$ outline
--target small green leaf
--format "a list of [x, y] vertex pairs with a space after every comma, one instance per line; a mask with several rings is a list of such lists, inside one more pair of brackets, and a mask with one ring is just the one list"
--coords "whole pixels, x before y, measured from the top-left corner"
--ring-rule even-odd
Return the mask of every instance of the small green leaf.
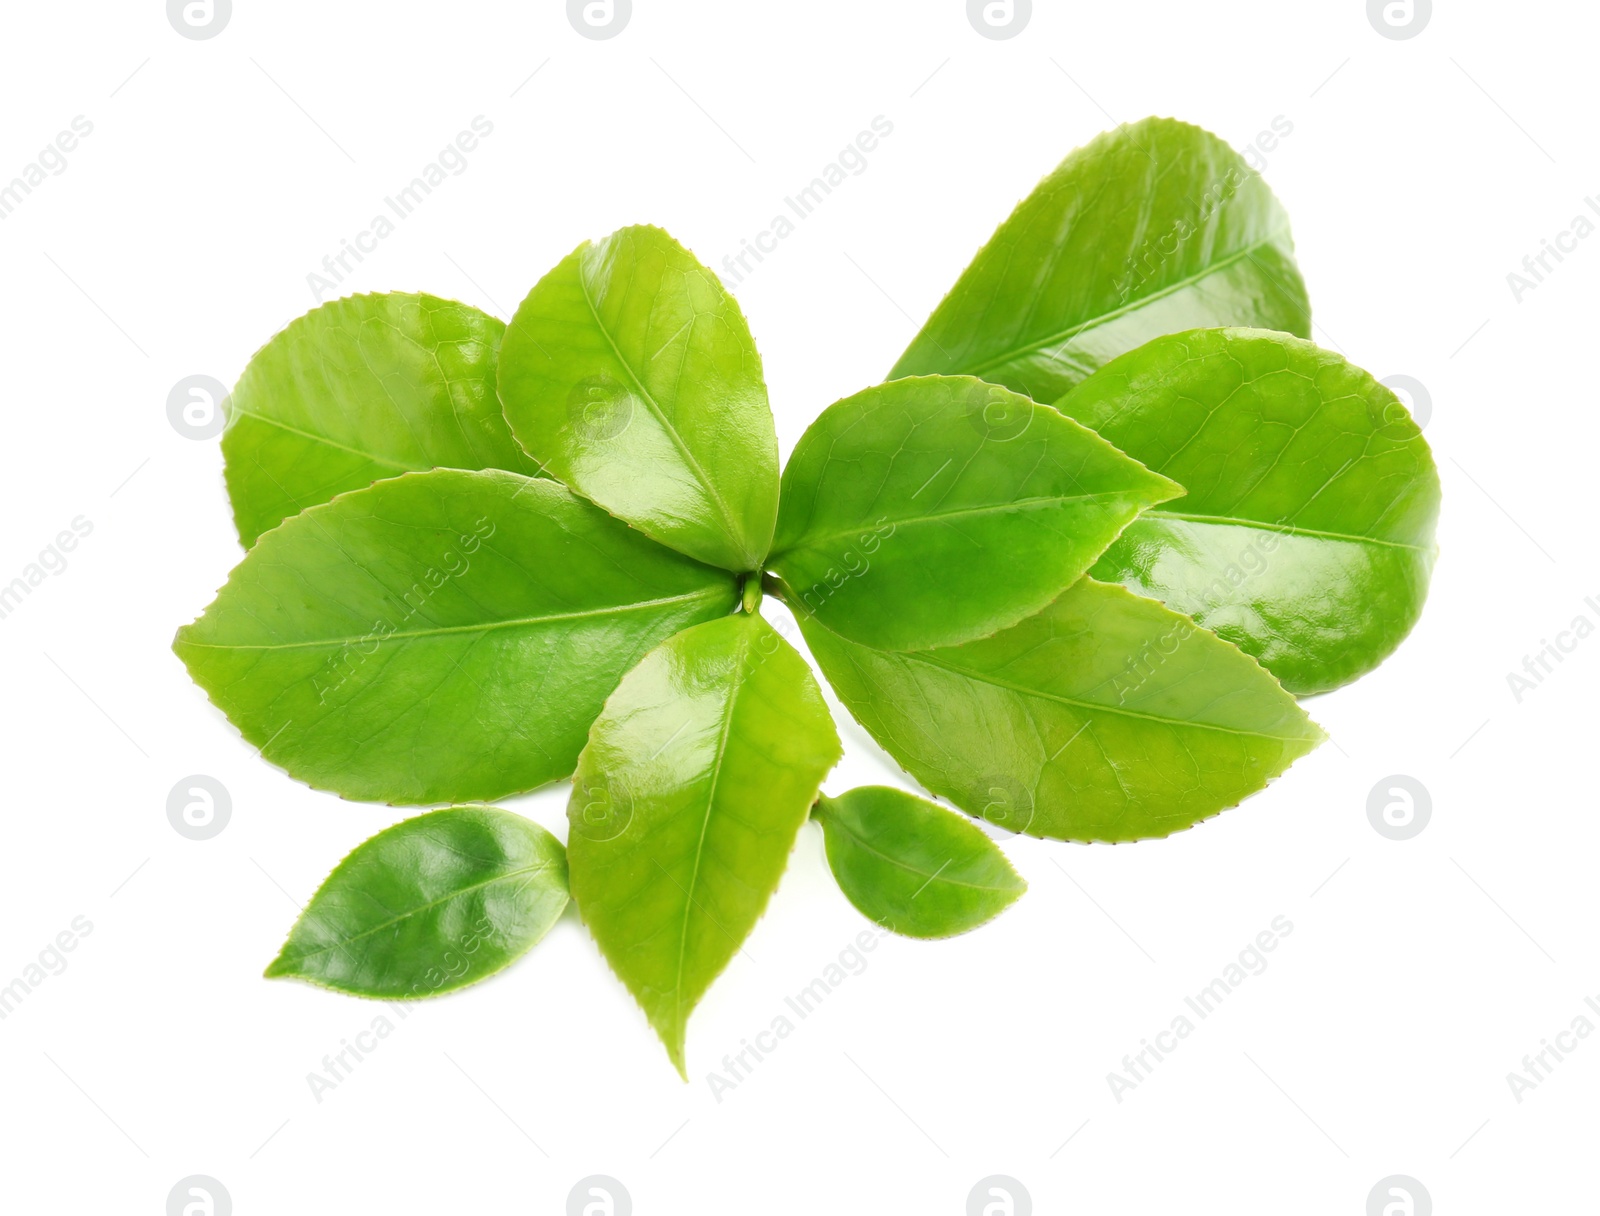
[[889, 787], [856, 788], [836, 798], [821, 796], [814, 814], [823, 827], [828, 862], [845, 895], [866, 917], [897, 933], [919, 938], [943, 938], [966, 932], [997, 916], [1027, 889], [996, 844], [970, 821], [917, 797]]
[[434, 468], [501, 468], [531, 476], [540, 471], [515, 442], [500, 411], [496, 388], [496, 364], [504, 323], [470, 306], [424, 294], [391, 293], [355, 296], [330, 302], [297, 319], [274, 337], [251, 360], [230, 397], [230, 422], [222, 440], [227, 485], [242, 543], [249, 549], [261, 534], [308, 507], [397, 474]]
[[498, 471], [437, 470], [389, 479], [306, 511], [260, 538], [199, 620], [179, 630], [173, 647], [194, 678], [248, 740], [298, 779], [349, 798], [418, 804], [493, 800], [570, 774], [593, 718], [624, 673], [656, 644], [685, 626], [726, 614], [737, 603], [737, 580], [655, 544], [552, 481]]
[[1188, 489], [1187, 498], [1139, 517], [1107, 551], [1092, 573], [1163, 601], [1258, 658], [1291, 692], [1304, 695], [1333, 689], [1376, 667], [1407, 635], [1422, 613], [1436, 552], [1434, 533], [1441, 489], [1431, 452], [1414, 421], [1392, 392], [1338, 355], [1287, 335], [1254, 330], [1199, 330], [1158, 339], [1112, 362], [1061, 400], [1056, 407]]
[[664, 642], [626, 675], [594, 724], [574, 778], [569, 838], [572, 891], [580, 913], [614, 970], [640, 1003], [681, 1075], [686, 1021], [694, 1007], [752, 930], [775, 888], [822, 780], [842, 753], [825, 701], [803, 659], [759, 616], [739, 614], [696, 626]]
[[1152, 600], [1084, 578], [1042, 612], [997, 635], [955, 647], [895, 654], [846, 641], [806, 615], [798, 617], [813, 655], [844, 704], [881, 745], [930, 791], [1006, 829], [1054, 839], [1120, 841], [1167, 835], [1234, 805], [1263, 786], [1325, 737], [1275, 680], [1236, 648]]
[[506, 334], [499, 370], [499, 393], [513, 433], [527, 451], [580, 493], [657, 540], [707, 563], [744, 573], [758, 568], [770, 545], [777, 508], [778, 474], [776, 438], [759, 356], [739, 307], [714, 275], [658, 227], [635, 226], [619, 230], [596, 244], [584, 243], [538, 283], [520, 306]]
[[1199, 128], [1170, 119], [1150, 118], [1106, 132], [1068, 156], [1016, 209], [977, 255], [900, 359], [889, 377], [934, 373], [975, 375], [1047, 403], [1118, 355], [1162, 334], [1204, 326], [1255, 326], [1309, 336], [1309, 303], [1293, 254], [1287, 215], [1261, 177], [1223, 141]]
[[872, 387], [829, 407], [806, 431], [784, 471], [779, 522], [771, 565], [787, 598], [844, 637], [883, 649], [904, 650], [954, 644], [993, 633], [1041, 609], [1084, 572], [1143, 507], [1181, 495], [1182, 487], [1156, 476], [1085, 428], [1009, 390], [969, 377], [918, 377]]
[[470, 985], [500, 971], [535, 945], [559, 918], [568, 901], [565, 849], [553, 835], [533, 822], [495, 808], [461, 807], [430, 812], [390, 827], [353, 849], [321, 886], [292, 929], [281, 952], [264, 973], [269, 977], [293, 977], [352, 994], [390, 1000], [434, 996]]

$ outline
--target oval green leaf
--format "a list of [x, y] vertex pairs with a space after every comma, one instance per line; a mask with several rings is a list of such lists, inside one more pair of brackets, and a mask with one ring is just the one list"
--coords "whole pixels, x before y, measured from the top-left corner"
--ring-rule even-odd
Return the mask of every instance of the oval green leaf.
[[1303, 695], [1330, 690], [1374, 668], [1399, 645], [1421, 615], [1435, 557], [1434, 530], [1441, 488], [1429, 447], [1408, 412], [1391, 391], [1333, 352], [1283, 334], [1223, 328], [1161, 337], [1113, 362], [1058, 402], [1058, 408], [1188, 489], [1185, 499], [1143, 515], [1109, 548], [1092, 573], [1163, 601], [1253, 655], [1292, 692]]
[[736, 301], [695, 257], [659, 228], [638, 226], [619, 230], [596, 244], [585, 242], [541, 280], [519, 307], [506, 334], [499, 368], [499, 394], [511, 429], [526, 451], [580, 493], [661, 542], [705, 562], [739, 572], [757, 570], [770, 545], [777, 508], [778, 474], [776, 438], [759, 355]]
[[898, 789], [878, 786], [856, 788], [836, 798], [821, 796], [814, 813], [823, 828], [829, 865], [849, 901], [868, 918], [894, 932], [917, 938], [943, 938], [966, 932], [994, 918], [1024, 893], [1026, 886], [994, 841], [967, 819]]
[[973, 374], [1048, 403], [1114, 357], [1162, 334], [1204, 326], [1254, 326], [1309, 336], [1309, 303], [1296, 263], [1286, 214], [1263, 180], [1233, 149], [1208, 131], [1170, 119], [1148, 118], [1103, 134], [1068, 156], [1018, 207], [977, 255], [889, 374]]
[[302, 513], [261, 538], [198, 621], [179, 630], [173, 648], [214, 702], [264, 756], [307, 784], [357, 799], [419, 804], [489, 800], [533, 788], [571, 773], [592, 721], [621, 676], [656, 644], [685, 626], [726, 614], [738, 600], [735, 579], [655, 544], [552, 481], [507, 472], [436, 470], [387, 480]]
[[779, 521], [771, 565], [786, 597], [839, 634], [877, 648], [903, 650], [950, 645], [993, 633], [1040, 610], [1083, 574], [1141, 509], [1182, 494], [1182, 487], [1150, 472], [1081, 425], [1008, 390], [970, 377], [916, 377], [876, 386], [830, 406], [806, 431], [784, 470]]
[[595, 722], [577, 768], [568, 816], [572, 895], [603, 954], [642, 1007], [680, 1073], [684, 1075], [684, 1036], [688, 1015], [754, 927], [780, 877], [823, 778], [841, 756], [841, 746], [821, 692], [803, 660], [759, 615], [739, 614], [688, 629], [658, 647], [624, 678]]
[[355, 848], [322, 884], [292, 929], [278, 957], [266, 968], [266, 977], [294, 977], [350, 994], [389, 1000], [409, 1000], [442, 994], [477, 982], [505, 968], [535, 945], [558, 920], [568, 901], [565, 849], [552, 834], [529, 820], [495, 808], [461, 807], [426, 813], [386, 829]]
[[500, 468], [533, 476], [540, 470], [513, 439], [500, 410], [496, 389], [497, 356], [505, 324], [473, 307], [425, 294], [391, 293], [348, 297], [322, 305], [279, 332], [252, 359], [229, 398], [229, 423], [221, 441], [227, 486], [242, 544], [249, 549], [261, 534], [308, 507], [401, 473], [443, 467], [467, 469]]
[[810, 649], [843, 703], [874, 738], [924, 786], [967, 812], [1004, 828], [1040, 837], [1085, 841], [1120, 841], [1165, 836], [1236, 804], [1312, 749], [1324, 736], [1276, 681], [1241, 651], [1156, 602], [1085, 577], [1042, 612], [995, 636], [956, 647], [905, 653], [884, 652], [849, 642], [805, 615], [799, 618]]

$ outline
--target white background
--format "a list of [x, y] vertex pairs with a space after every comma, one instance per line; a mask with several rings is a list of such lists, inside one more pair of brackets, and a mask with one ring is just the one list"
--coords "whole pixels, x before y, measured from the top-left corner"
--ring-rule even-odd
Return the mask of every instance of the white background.
[[[1588, 640], [1519, 704], [1506, 675], [1600, 597], [1592, 523], [1596, 404], [1593, 341], [1600, 240], [1585, 241], [1518, 303], [1505, 278], [1600, 193], [1592, 70], [1600, 17], [1589, 4], [1442, 3], [1418, 38], [1380, 38], [1361, 2], [1045, 3], [1012, 40], [978, 37], [958, 0], [813, 0], [805, 5], [640, 0], [619, 38], [580, 38], [555, 1], [242, 0], [214, 40], [179, 38], [158, 1], [6, 5], [0, 42], [0, 182], [21, 171], [78, 114], [94, 131], [0, 226], [5, 383], [0, 582], [8, 582], [80, 514], [94, 531], [0, 628], [8, 799], [0, 875], [0, 985], [21, 974], [77, 915], [94, 930], [0, 1027], [0, 1139], [6, 1212], [160, 1213], [180, 1176], [221, 1179], [238, 1213], [559, 1213], [582, 1175], [620, 1178], [638, 1213], [963, 1212], [975, 1181], [1000, 1172], [1023, 1183], [1037, 1212], [1363, 1213], [1375, 1182], [1397, 1172], [1422, 1181], [1438, 1213], [1576, 1211], [1593, 1202], [1599, 1035], [1516, 1102], [1505, 1077], [1596, 997], [1594, 696], [1600, 640]], [[686, 1086], [571, 913], [525, 961], [492, 982], [419, 1008], [320, 1103], [305, 1078], [384, 1008], [260, 975], [303, 901], [350, 846], [409, 813], [315, 794], [259, 759], [193, 686], [167, 646], [239, 560], [216, 448], [168, 425], [168, 389], [197, 372], [231, 383], [263, 340], [317, 302], [306, 279], [479, 114], [494, 133], [337, 291], [432, 290], [508, 316], [528, 287], [578, 242], [635, 221], [660, 223], [716, 267], [880, 114], [895, 128], [849, 181], [735, 289], [762, 350], [784, 452], [824, 405], [879, 379], [975, 250], [1042, 174], [1101, 129], [1148, 114], [1181, 116], [1244, 146], [1280, 116], [1294, 125], [1264, 171], [1290, 212], [1321, 340], [1381, 376], [1406, 373], [1427, 385], [1445, 501], [1433, 594], [1418, 630], [1377, 674], [1309, 706], [1334, 740], [1242, 807], [1167, 841], [1117, 847], [1009, 842], [1031, 892], [989, 928], [948, 943], [885, 940], [829, 1001], [719, 1103], [705, 1079], [866, 927], [833, 885], [811, 827], [767, 915], [690, 1024]], [[1294, 931], [1228, 1002], [1119, 1104], [1105, 1080], [1279, 914]], [[213, 841], [184, 840], [166, 822], [168, 790], [198, 772], [232, 792], [233, 820]], [[1394, 843], [1367, 822], [1368, 791], [1397, 772], [1431, 791], [1432, 821], [1416, 839]], [[904, 777], [852, 723], [830, 790]], [[511, 804], [564, 836], [565, 786]]]

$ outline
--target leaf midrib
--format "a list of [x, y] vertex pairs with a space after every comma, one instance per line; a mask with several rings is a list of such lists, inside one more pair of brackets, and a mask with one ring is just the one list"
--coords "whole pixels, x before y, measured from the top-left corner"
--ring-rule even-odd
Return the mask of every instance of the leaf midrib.
[[[994, 514], [1007, 514], [1030, 508], [1064, 504], [1070, 502], [1127, 499], [1142, 503], [1148, 498], [1135, 489], [1126, 490], [1110, 491], [1073, 495], [1048, 495], [1017, 499], [1007, 502], [914, 516], [895, 518], [885, 516], [895, 527], [927, 524]], [[809, 533], [790, 547], [775, 555], [770, 561], [776, 564], [784, 554], [796, 552], [822, 543], [854, 536], [876, 525], [863, 523], [852, 527], [825, 533]]]
[[539, 873], [547, 870], [552, 866], [548, 860], [539, 864], [506, 872], [460, 888], [440, 898], [407, 910], [385, 922], [333, 943], [300, 953], [295, 956], [297, 962], [301, 962], [314, 956], [343, 948], [401, 922], [493, 884], [524, 875]]
[[1154, 509], [1143, 512], [1141, 518], [1159, 518], [1206, 524], [1230, 525], [1254, 528], [1286, 535], [1311, 537], [1349, 543], [1377, 545], [1427, 554], [1431, 551], [1428, 547], [1374, 537], [1274, 523], [1227, 515], [1192, 514]]
[[395, 632], [376, 637], [372, 634], [326, 639], [312, 639], [299, 642], [267, 644], [231, 644], [196, 641], [184, 639], [182, 644], [190, 647], [234, 651], [265, 651], [311, 649], [322, 647], [344, 646], [375, 641], [379, 643], [461, 633], [481, 633], [506, 628], [537, 625], [615, 615], [713, 597], [723, 593], [720, 588], [712, 587], [702, 591], [586, 611], [520, 618], [494, 622]]
[[677, 429], [667, 417], [662, 407], [644, 385], [641, 378], [617, 345], [610, 331], [600, 317], [591, 294], [581, 256], [577, 266], [577, 276], [582, 295], [597, 329], [605, 339], [619, 364], [626, 372], [682, 456], [699, 483], [703, 487], [721, 515], [727, 537], [736, 547], [743, 548], [743, 534], [735, 524], [733, 515], [715, 483], [708, 475]]
[[875, 848], [863, 837], [848, 826], [838, 814], [829, 814], [828, 819], [863, 850], [896, 867], [923, 878], [929, 879], [931, 883], [941, 883], [978, 891], [1000, 894], [1013, 894], [1020, 888], [991, 886], [942, 876], [942, 870], [930, 872], [882, 852]]
[[681, 1035], [686, 1023], [683, 1005], [683, 975], [687, 949], [687, 935], [692, 909], [698, 906], [695, 894], [706, 839], [714, 807], [724, 759], [739, 696], [743, 689], [745, 680], [744, 666], [748, 651], [748, 639], [741, 636], [734, 669], [739, 675], [729, 697], [718, 739], [700, 834], [697, 841], [680, 930], [680, 942], [677, 954], [673, 993], [674, 999], [674, 1030]]
[[1100, 712], [1136, 719], [1155, 722], [1177, 728], [1193, 728], [1246, 737], [1253, 737], [1286, 744], [1315, 742], [1315, 738], [1302, 735], [1277, 735], [1188, 719], [1178, 719], [1104, 704], [1085, 701], [1010, 682], [994, 675], [939, 661], [926, 652], [902, 652], [895, 656], [908, 661], [918, 661], [930, 666], [1005, 689], [1019, 695], [1055, 702], [1085, 711]]
[[234, 414], [274, 427], [312, 442], [365, 459], [373, 463], [404, 472], [419, 472], [428, 471], [436, 466], [425, 464], [407, 463], [339, 443], [331, 438], [300, 429], [279, 420], [232, 405]]
[[1264, 239], [1242, 249], [1167, 287], [1107, 312], [1085, 320], [1072, 328], [1051, 334], [1033, 342], [1012, 348], [966, 370], [970, 374], [983, 378], [983, 373], [1011, 362], [1024, 355], [1031, 354], [1057, 343], [1065, 343], [1092, 329], [1101, 327], [1201, 281], [1247, 257], [1251, 257], [1256, 250], [1276, 245], [1280, 237], [1287, 235], [1288, 227], [1275, 230]]

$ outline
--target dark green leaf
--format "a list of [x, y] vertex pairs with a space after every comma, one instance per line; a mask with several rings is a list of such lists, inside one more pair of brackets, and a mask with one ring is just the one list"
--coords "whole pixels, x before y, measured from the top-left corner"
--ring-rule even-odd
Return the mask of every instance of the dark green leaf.
[[1287, 335], [1250, 330], [1205, 330], [1161, 338], [1116, 360], [1058, 402], [1058, 408], [1188, 489], [1188, 497], [1142, 516], [1109, 548], [1092, 573], [1168, 603], [1255, 657], [1297, 695], [1330, 690], [1374, 668], [1401, 642], [1420, 616], [1436, 552], [1433, 531], [1441, 499], [1438, 477], [1428, 445], [1396, 395], [1338, 355]]
[[689, 1014], [756, 924], [786, 865], [793, 843], [824, 777], [842, 753], [826, 704], [804, 660], [757, 615], [740, 614], [687, 629], [658, 647], [625, 677], [594, 724], [574, 778], [569, 837], [572, 890], [581, 914], [612, 967], [638, 1000], [680, 1073], [684, 1073], [684, 1033]]
[[757, 570], [770, 545], [777, 508], [778, 474], [776, 438], [758, 353], [736, 303], [712, 273], [660, 228], [624, 227], [596, 244], [584, 243], [539, 282], [519, 308], [505, 336], [498, 387], [510, 428], [526, 450], [577, 491], [654, 538], [703, 561], [739, 572]]
[[799, 618], [809, 646], [843, 703], [880, 744], [927, 788], [973, 814], [1012, 830], [1055, 839], [1118, 841], [1167, 835], [1238, 803], [1315, 746], [1324, 736], [1273, 678], [1242, 652], [1156, 602], [1085, 578], [1042, 612], [995, 636], [956, 647], [895, 654], [848, 642], [805, 615]]
[[771, 564], [786, 594], [835, 632], [874, 647], [897, 650], [952, 644], [993, 633], [1041, 609], [1085, 571], [1142, 508], [1182, 494], [1182, 488], [1146, 470], [1080, 425], [1003, 388], [968, 377], [918, 377], [870, 388], [829, 407], [806, 432], [784, 470], [778, 531]]
[[920, 938], [950, 937], [977, 927], [999, 914], [1027, 889], [996, 844], [970, 821], [917, 797], [889, 787], [856, 788], [836, 798], [821, 796], [814, 814], [823, 827], [828, 861], [845, 895], [866, 917], [897, 933]]
[[496, 390], [496, 360], [504, 323], [469, 306], [423, 294], [392, 293], [349, 297], [325, 304], [291, 323], [255, 354], [230, 397], [230, 422], [222, 440], [226, 479], [242, 544], [250, 548], [260, 535], [301, 510], [399, 473], [435, 468], [501, 468], [533, 476], [539, 468], [514, 441], [500, 411]]
[[292, 977], [357, 995], [393, 1000], [429, 997], [464, 987], [502, 970], [536, 944], [557, 921], [568, 901], [565, 849], [557, 839], [537, 824], [497, 808], [463, 807], [430, 812], [388, 828], [355, 848], [323, 883], [294, 926], [280, 954], [266, 970], [267, 977]]
[[507, 472], [440, 470], [403, 475], [310, 509], [260, 538], [199, 621], [180, 630], [173, 647], [193, 676], [248, 740], [295, 777], [350, 798], [407, 803], [486, 801], [570, 774], [590, 724], [622, 675], [655, 644], [688, 625], [728, 613], [737, 599], [736, 580], [657, 545], [556, 484]]
[[1204, 326], [1255, 326], [1309, 336], [1309, 303], [1293, 256], [1287, 216], [1262, 179], [1225, 143], [1204, 130], [1170, 119], [1149, 118], [1105, 133], [1068, 156], [1020, 205], [980, 251], [891, 372], [891, 378], [922, 373], [969, 374], [1010, 387], [1039, 401], [1051, 401], [1114, 357], [1162, 334]]

